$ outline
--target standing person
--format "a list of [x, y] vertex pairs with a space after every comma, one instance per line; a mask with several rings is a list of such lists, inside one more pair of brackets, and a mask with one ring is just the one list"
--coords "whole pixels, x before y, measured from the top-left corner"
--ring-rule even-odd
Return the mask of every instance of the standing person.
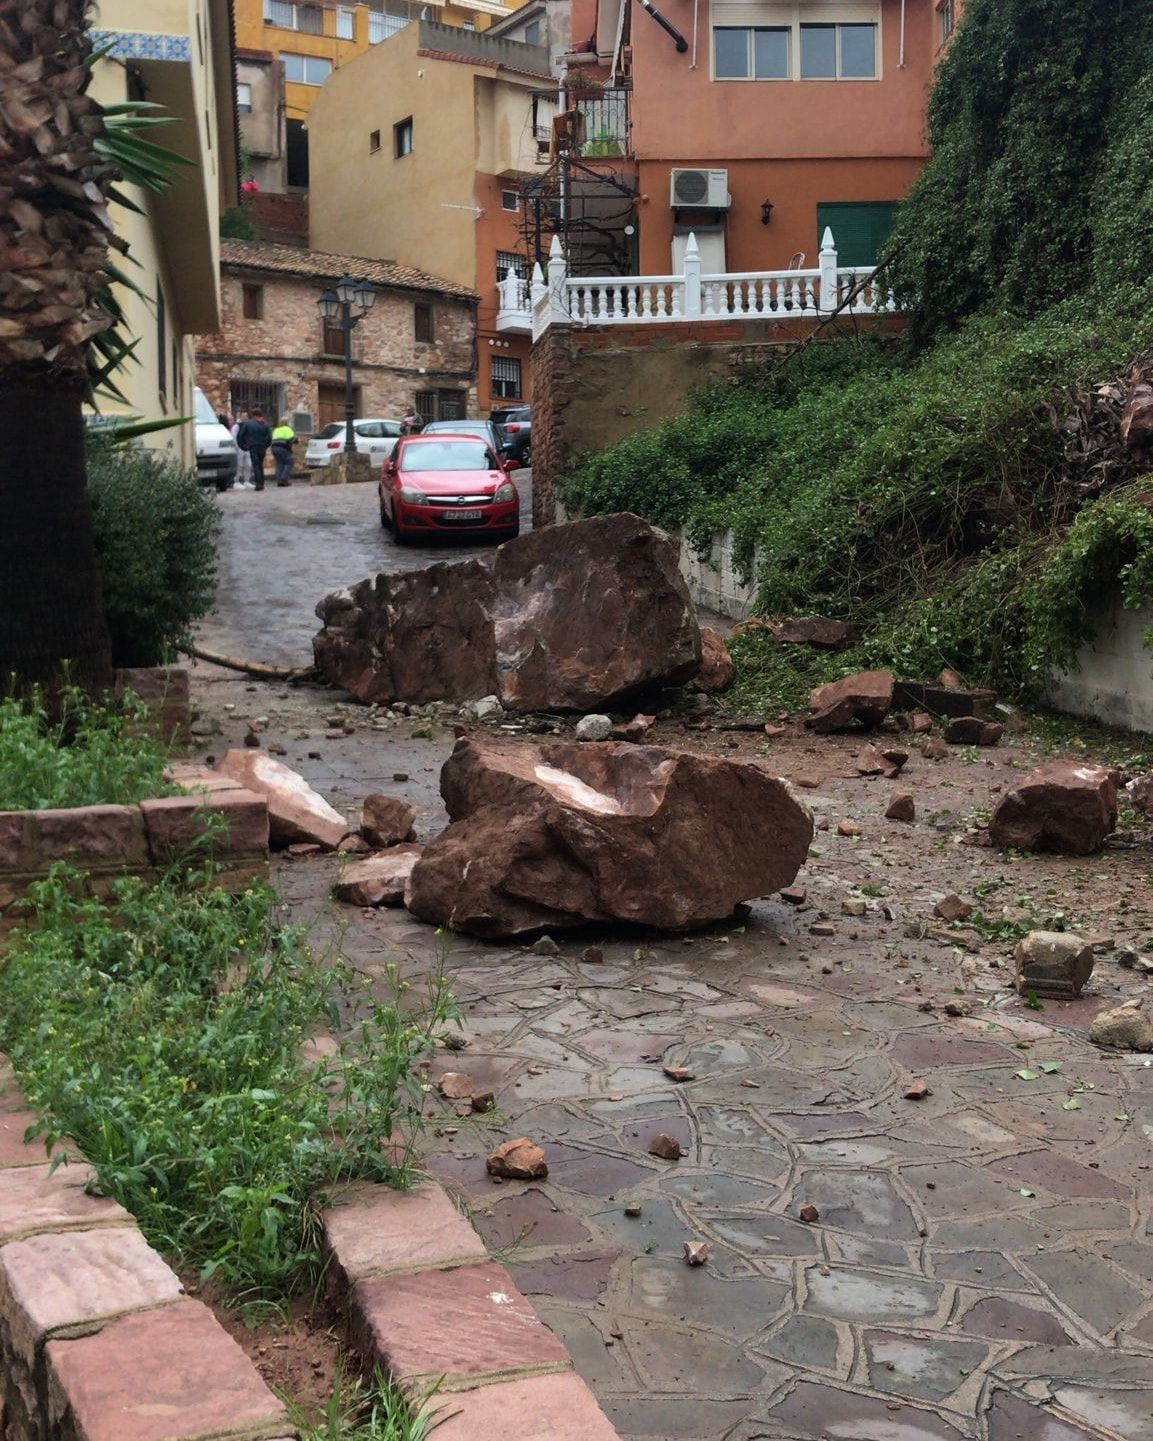
[[293, 450], [297, 442], [297, 438], [287, 418], [282, 417], [271, 433], [271, 447], [275, 465], [275, 478], [277, 486], [284, 487], [291, 485], [291, 477], [293, 465]]
[[241, 490], [249, 490], [253, 488], [251, 477], [251, 459], [247, 450], [240, 445], [239, 434], [241, 427], [249, 418], [249, 411], [241, 410], [230, 428], [230, 433], [237, 446], [238, 456], [238, 462], [235, 488]]
[[255, 491], [264, 490], [264, 465], [265, 457], [271, 444], [271, 432], [265, 420], [262, 409], [258, 407], [253, 409], [251, 418], [241, 423], [237, 437], [237, 445], [249, 454]]
[[406, 409], [401, 424], [401, 435], [409, 435], [419, 433], [424, 424], [423, 418], [417, 413], [413, 405], [409, 404]]

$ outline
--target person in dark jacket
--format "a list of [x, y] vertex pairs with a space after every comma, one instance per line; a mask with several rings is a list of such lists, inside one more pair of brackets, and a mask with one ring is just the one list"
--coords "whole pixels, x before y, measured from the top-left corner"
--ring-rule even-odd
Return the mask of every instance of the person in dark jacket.
[[264, 418], [263, 411], [258, 408], [253, 410], [251, 418], [240, 425], [236, 438], [238, 447], [250, 456], [253, 480], [257, 491], [264, 490], [264, 464], [272, 439], [271, 431]]

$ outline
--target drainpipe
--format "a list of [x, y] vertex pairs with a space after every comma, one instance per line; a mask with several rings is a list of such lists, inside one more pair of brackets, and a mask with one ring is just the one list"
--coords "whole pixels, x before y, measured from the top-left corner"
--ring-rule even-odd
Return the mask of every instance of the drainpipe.
[[680, 33], [655, 7], [650, 0], [638, 0], [642, 7], [646, 12], [674, 41], [678, 53], [685, 53], [688, 48], [688, 43]]
[[903, 69], [906, 68], [906, 0], [901, 0], [900, 25], [900, 47], [899, 68]]
[[690, 68], [694, 70], [698, 68], [698, 35], [699, 31], [698, 20], [698, 14], [699, 0], [694, 0], [693, 11], [693, 27], [692, 54]]

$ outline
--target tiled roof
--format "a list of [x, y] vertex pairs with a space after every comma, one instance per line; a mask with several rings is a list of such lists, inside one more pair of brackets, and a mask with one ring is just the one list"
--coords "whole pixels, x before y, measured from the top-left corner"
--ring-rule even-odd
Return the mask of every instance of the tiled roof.
[[475, 293], [468, 288], [395, 262], [317, 252], [292, 246], [225, 238], [221, 242], [221, 266], [308, 277], [323, 280], [336, 280], [345, 274], [378, 286], [416, 290], [471, 299], [476, 299]]

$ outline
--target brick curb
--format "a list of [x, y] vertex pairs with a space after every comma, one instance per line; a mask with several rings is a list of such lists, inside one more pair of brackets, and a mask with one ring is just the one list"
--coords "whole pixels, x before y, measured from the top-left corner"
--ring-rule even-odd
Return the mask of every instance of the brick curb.
[[69, 1163], [53, 1172], [42, 1147], [22, 1140], [31, 1118], [6, 1060], [0, 1056], [0, 1434], [8, 1441], [235, 1441], [289, 1441], [291, 1429], [286, 1412], [241, 1349], [202, 1303], [185, 1297], [179, 1278], [146, 1242], [129, 1213], [112, 1200], [87, 1193], [95, 1173], [84, 1163]]
[[350, 1332], [365, 1357], [386, 1370], [415, 1398], [435, 1388], [433, 1407], [443, 1418], [435, 1429], [436, 1441], [468, 1441], [514, 1433], [519, 1441], [620, 1441], [586, 1384], [576, 1374], [566, 1348], [540, 1320], [505, 1268], [489, 1259], [483, 1241], [439, 1185], [427, 1181], [407, 1193], [361, 1182], [332, 1193], [322, 1221], [331, 1282], [348, 1306]]

